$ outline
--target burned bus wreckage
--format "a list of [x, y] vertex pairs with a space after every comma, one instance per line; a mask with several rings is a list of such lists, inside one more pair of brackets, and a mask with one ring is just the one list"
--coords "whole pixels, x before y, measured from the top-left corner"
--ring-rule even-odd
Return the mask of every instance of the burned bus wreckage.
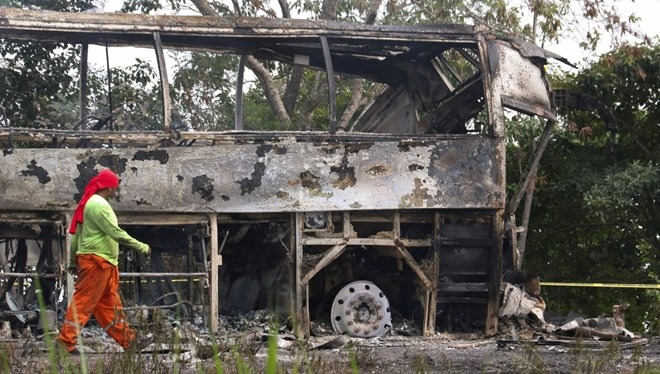
[[[168, 89], [163, 90], [163, 131], [135, 132], [60, 126], [56, 129], [0, 127], [0, 239], [3, 266], [0, 284], [9, 309], [0, 311], [1, 318], [19, 317], [24, 324], [37, 317], [34, 286], [41, 284], [48, 317], [54, 321], [72, 291], [73, 279], [63, 270], [68, 261], [68, 224], [85, 184], [101, 169], [110, 168], [121, 177], [120, 199], [112, 203], [123, 228], [154, 249], [149, 260], [126, 250], [120, 256], [121, 289], [127, 309], [181, 306], [183, 317], [198, 312], [213, 332], [218, 329], [219, 314], [270, 308], [291, 319], [296, 336], [308, 336], [311, 321], [320, 320], [353, 337], [383, 336], [398, 317], [416, 321], [423, 336], [438, 331], [483, 331], [487, 337], [496, 333], [502, 272], [517, 265], [515, 212], [528, 180], [522, 179], [514, 195], [507, 197], [505, 182], [505, 109], [543, 118], [547, 126], [529, 166], [537, 163], [556, 120], [552, 95], [543, 69], [548, 60], [558, 56], [519, 39], [495, 37], [484, 27], [449, 25], [423, 26], [374, 26], [310, 20], [42, 12], [0, 7], [0, 38], [7, 40], [55, 41], [85, 47], [90, 44], [155, 48], [163, 87], [169, 88], [163, 50], [167, 48], [232, 53], [326, 72], [330, 131], [242, 131], [242, 81], [237, 86], [235, 130], [220, 132], [174, 131]], [[335, 75], [359, 78], [385, 87], [347, 129], [336, 123]], [[84, 98], [87, 60], [80, 59], [81, 118], [87, 115]]]

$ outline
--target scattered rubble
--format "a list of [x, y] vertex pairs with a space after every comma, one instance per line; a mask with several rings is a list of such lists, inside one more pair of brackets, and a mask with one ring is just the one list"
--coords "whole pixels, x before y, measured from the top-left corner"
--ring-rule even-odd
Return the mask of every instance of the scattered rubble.
[[[660, 365], [660, 339], [634, 337], [624, 343], [613, 343], [612, 336], [568, 337], [535, 330], [532, 339], [526, 339], [524, 331], [529, 330], [532, 323], [518, 329], [518, 339], [514, 340], [502, 333], [499, 339], [484, 339], [481, 334], [456, 334], [436, 333], [429, 337], [411, 336], [406, 335], [411, 322], [397, 318], [393, 319], [393, 328], [388, 335], [367, 339], [334, 334], [328, 323], [315, 322], [313, 331], [321, 333], [306, 340], [296, 339], [288, 322], [275, 313], [263, 309], [244, 313], [222, 316], [220, 329], [214, 337], [203, 325], [201, 315], [193, 315], [190, 321], [180, 321], [174, 313], [158, 311], [155, 323], [152, 310], [148, 321], [142, 321], [141, 331], [153, 335], [154, 343], [141, 351], [146, 365], [182, 368], [181, 373], [196, 373], [201, 368], [210, 368], [216, 365], [216, 357], [226, 368], [235, 364], [236, 353], [257, 372], [262, 372], [268, 357], [268, 344], [275, 338], [279, 365], [284, 368], [307, 367], [314, 372], [336, 371], [340, 373], [350, 371], [351, 356], [363, 372], [396, 373], [403, 371], [463, 373], [461, 372], [518, 372], [528, 370], [534, 365], [542, 365], [544, 372], [572, 373], [577, 360], [583, 359], [584, 349], [606, 352], [614, 350], [618, 353], [610, 368], [620, 370], [642, 365]], [[0, 339], [5, 355], [12, 355], [11, 363], [12, 373], [34, 372], [32, 366], [25, 366], [25, 361], [42, 367], [48, 363], [48, 341], [55, 333], [37, 336], [29, 326], [13, 333], [11, 339]], [[81, 340], [85, 347], [83, 351], [91, 368], [97, 363], [122, 357], [120, 348], [98, 327], [91, 324], [83, 330]], [[603, 325], [614, 328], [613, 318], [575, 320], [570, 326], [601, 329]], [[532, 350], [540, 362], [532, 363], [527, 359]], [[564, 325], [553, 331], [573, 331]], [[79, 366], [79, 361], [70, 361]]]

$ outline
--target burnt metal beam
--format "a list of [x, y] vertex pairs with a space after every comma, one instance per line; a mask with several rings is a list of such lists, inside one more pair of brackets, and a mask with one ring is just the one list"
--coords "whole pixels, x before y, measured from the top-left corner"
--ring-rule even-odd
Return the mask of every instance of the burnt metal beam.
[[486, 309], [485, 334], [486, 337], [494, 336], [498, 331], [498, 324], [499, 318], [498, 313], [500, 305], [500, 287], [502, 275], [503, 261], [503, 247], [504, 217], [502, 209], [493, 214], [492, 236], [495, 242], [490, 251], [488, 262], [488, 295]]
[[[322, 48], [325, 65], [328, 84], [329, 110], [329, 124], [330, 132], [334, 133], [338, 130], [337, 126], [336, 111], [336, 89], [334, 79], [334, 71], [332, 59], [327, 39], [325, 36], [321, 36], [320, 40]], [[343, 131], [343, 128], [338, 129]]]
[[406, 263], [417, 276], [424, 286], [427, 291], [433, 288], [433, 285], [431, 281], [421, 268], [417, 262], [403, 245], [400, 241], [395, 241], [396, 245], [395, 247]]
[[218, 238], [217, 216], [213, 214], [209, 215], [210, 237], [210, 247], [211, 267], [210, 278], [211, 278], [209, 290], [210, 329], [213, 333], [217, 332], [219, 325], [219, 269], [222, 259], [219, 253]]
[[440, 78], [441, 78], [444, 84], [450, 92], [451, 91], [455, 91], [455, 87], [454, 86], [449, 79], [442, 70], [441, 67], [441, 62], [438, 57], [437, 61], [436, 59], [432, 65]]
[[88, 52], [89, 48], [88, 44], [82, 44], [81, 47], [80, 65], [79, 72], [80, 79], [79, 84], [79, 119], [81, 123], [87, 118], [88, 114], [87, 102], [88, 88], [87, 80], [88, 78]]
[[163, 120], [163, 129], [165, 133], [170, 133], [172, 129], [171, 106], [171, 101], [169, 89], [169, 84], [166, 64], [160, 32], [153, 32], [153, 40], [156, 54], [161, 85], [162, 94]]
[[[137, 147], [154, 146], [164, 141], [172, 140], [171, 136], [165, 135], [160, 131], [136, 131], [76, 130], [65, 130], [34, 128], [0, 127], [0, 140], [40, 143], [50, 143], [53, 137], [66, 138], [69, 143], [74, 143], [81, 139], [87, 139], [99, 142], [111, 142], [115, 144], [133, 145]], [[239, 133], [231, 131], [183, 131], [177, 134], [179, 140], [193, 140], [211, 142], [216, 145], [226, 143], [233, 144], [237, 142], [246, 143], [257, 143], [265, 141], [281, 142], [285, 140], [317, 142], [330, 140], [327, 132], [313, 131], [260, 131], [243, 131]], [[368, 133], [339, 133], [332, 136], [332, 141], [370, 141], [379, 142], [388, 141], [411, 142], [431, 142], [446, 139], [455, 140], [473, 138], [475, 137], [470, 135], [444, 134], [406, 134]]]
[[[463, 57], [473, 65], [476, 69], [481, 70], [481, 66], [477, 58], [466, 51], [467, 47], [466, 49], [460, 47], [456, 47], [458, 48], [455, 48]], [[468, 49], [477, 56], [478, 56], [478, 51], [477, 51], [473, 49]]]
[[438, 59], [447, 70], [451, 73], [455, 80], [459, 82], [462, 85], [464, 82], [460, 75], [456, 70], [443, 55], [438, 55], [437, 57]]
[[431, 294], [436, 292], [435, 280], [433, 281], [429, 280], [427, 275], [421, 268], [415, 259], [410, 254], [401, 240], [401, 217], [400, 212], [396, 211], [392, 217], [392, 237], [394, 246], [407, 264], [418, 277], [423, 285], [424, 291], [424, 298], [423, 302], [424, 312], [422, 323], [422, 335], [427, 336], [431, 335], [434, 330], [434, 323], [429, 323], [431, 316], [431, 311], [434, 311], [435, 299]]
[[50, 274], [34, 273], [12, 272], [3, 272], [1, 273], [0, 274], [0, 279], [5, 278], [56, 278], [58, 279], [62, 276], [59, 274]]
[[303, 249], [304, 223], [304, 213], [300, 212], [295, 212], [295, 231], [295, 245], [293, 249], [291, 258], [293, 261], [294, 275], [290, 280], [290, 288], [292, 291], [292, 315], [294, 318], [294, 334], [300, 338], [308, 337], [310, 328], [309, 321], [309, 312], [308, 297], [307, 293], [308, 287], [302, 283], [303, 274], [302, 273], [302, 267], [304, 251]]
[[[557, 121], [547, 120], [544, 130], [536, 145], [535, 149], [524, 173], [522, 174], [518, 184], [506, 208], [506, 213], [509, 215], [513, 215], [516, 211], [524, 193], [533, 177], [532, 172], [537, 168], [543, 153], [550, 140], [553, 130]], [[511, 223], [515, 226], [515, 221]]]
[[[341, 41], [347, 44], [366, 44], [365, 39], [377, 39], [374, 48], [404, 42], [421, 40], [458, 43], [475, 39], [475, 32], [473, 26], [449, 24], [428, 26], [400, 26], [356, 24], [319, 20], [288, 19], [246, 17], [223, 17], [131, 14], [119, 13], [51, 12], [0, 7], [0, 34], [5, 38], [80, 43], [141, 46], [152, 47], [151, 33], [157, 32], [162, 34], [166, 46], [175, 45], [186, 46], [190, 51], [193, 47], [204, 48], [235, 47], [237, 40], [242, 39], [253, 42], [259, 40], [264, 44], [276, 46], [276, 42], [318, 40], [319, 35], [331, 37], [334, 43]], [[388, 40], [381, 40], [383, 32], [392, 35]], [[213, 43], [219, 37], [225, 38], [225, 43]]]
[[302, 282], [304, 286], [308, 285], [309, 281], [320, 271], [331, 263], [335, 260], [346, 250], [347, 244], [341, 244], [333, 247], [326, 251], [321, 259], [311, 270], [306, 273], [302, 279]]
[[247, 56], [242, 54], [239, 61], [237, 76], [236, 91], [235, 119], [235, 130], [242, 130], [243, 126], [243, 95], [244, 73]]
[[[437, 285], [439, 277], [440, 267], [440, 252], [435, 245], [431, 245], [433, 252], [432, 272], [431, 277], [433, 289], [431, 291], [426, 322], [427, 330], [432, 333], [435, 332], [435, 327], [437, 307], [438, 300], [437, 293]], [[437, 242], [437, 238], [439, 238], [441, 231], [441, 216], [439, 212], [435, 212], [433, 216], [433, 242]]]
[[119, 272], [119, 277], [179, 277], [183, 278], [187, 277], [204, 278], [208, 277], [208, 274], [203, 272], [193, 273], [168, 272], [167, 272]]

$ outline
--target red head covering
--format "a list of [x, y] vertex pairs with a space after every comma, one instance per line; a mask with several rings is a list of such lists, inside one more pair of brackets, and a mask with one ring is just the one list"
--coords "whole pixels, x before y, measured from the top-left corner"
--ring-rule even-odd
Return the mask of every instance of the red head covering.
[[85, 205], [91, 196], [100, 190], [108, 188], [118, 188], [119, 184], [119, 178], [115, 173], [108, 169], [104, 169], [90, 180], [85, 189], [82, 197], [77, 207], [73, 217], [69, 231], [71, 234], [75, 234], [76, 230], [78, 224], [83, 222], [83, 214]]

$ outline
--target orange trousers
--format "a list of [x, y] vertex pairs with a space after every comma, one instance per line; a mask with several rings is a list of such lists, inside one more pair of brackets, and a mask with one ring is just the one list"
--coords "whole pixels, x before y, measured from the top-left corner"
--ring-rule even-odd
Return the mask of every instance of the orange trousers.
[[76, 260], [78, 268], [78, 275], [72, 300], [68, 307], [63, 326], [59, 335], [59, 339], [68, 351], [75, 349], [77, 342], [77, 336], [93, 314], [99, 325], [120, 345], [124, 348], [128, 348], [135, 339], [136, 333], [126, 321], [118, 291], [119, 283], [118, 268], [101, 257], [91, 254], [76, 255]]

